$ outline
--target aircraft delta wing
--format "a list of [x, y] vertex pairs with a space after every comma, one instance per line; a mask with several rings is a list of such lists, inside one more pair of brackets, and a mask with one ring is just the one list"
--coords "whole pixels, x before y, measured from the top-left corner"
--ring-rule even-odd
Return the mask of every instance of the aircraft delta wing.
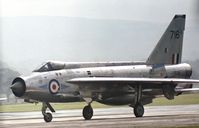
[[181, 63], [183, 38], [185, 25], [185, 15], [175, 15], [171, 22], [147, 60], [144, 62], [95, 62], [91, 63], [87, 62], [74, 63], [74, 62], [69, 63], [65, 62], [55, 62], [51, 61], [44, 64], [40, 67], [33, 71], [32, 75], [26, 76], [20, 76], [14, 79], [11, 87], [13, 94], [17, 97], [22, 98], [27, 102], [42, 102], [42, 113], [46, 122], [50, 122], [52, 119], [52, 114], [46, 111], [47, 107], [52, 112], [56, 112], [50, 104], [50, 102], [75, 102], [84, 101], [88, 104], [83, 109], [82, 113], [83, 117], [87, 120], [91, 119], [93, 115], [93, 110], [91, 106], [92, 102], [94, 101], [108, 105], [128, 105], [133, 108], [135, 117], [142, 117], [144, 114], [144, 105], [151, 103], [155, 97], [163, 96], [170, 100], [181, 94], [188, 91], [195, 91], [199, 90], [198, 88], [192, 88], [194, 83], [199, 83], [199, 80], [190, 79], [192, 73], [192, 69], [190, 65], [185, 63]]
[[[77, 78], [71, 79], [66, 82], [70, 83], [75, 84], [81, 88], [89, 88], [86, 86], [101, 86], [105, 85], [108, 86], [112, 84], [117, 84], [120, 86], [127, 86], [132, 85], [130, 86], [136, 85], [141, 86], [148, 86], [147, 88], [153, 87], [156, 86], [162, 86], [166, 84], [171, 86], [181, 84], [188, 84], [199, 83], [199, 80], [191, 79], [172, 78], [129, 78], [123, 77], [125, 78], [119, 77], [86, 77], [84, 78]], [[184, 92], [199, 91], [199, 88], [183, 88], [177, 87], [179, 88], [175, 88], [175, 92]], [[142, 91], [144, 92], [145, 91], [143, 87], [142, 87], [143, 89]]]

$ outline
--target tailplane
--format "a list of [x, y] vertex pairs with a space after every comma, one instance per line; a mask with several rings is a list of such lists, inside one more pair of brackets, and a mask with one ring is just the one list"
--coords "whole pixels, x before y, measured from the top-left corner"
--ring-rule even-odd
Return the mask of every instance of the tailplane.
[[153, 51], [152, 52], [146, 62], [148, 64], [176, 64], [181, 63], [182, 51], [183, 39], [183, 35], [185, 26], [185, 22], [186, 16], [184, 15], [175, 15], [173, 19], [164, 33]]

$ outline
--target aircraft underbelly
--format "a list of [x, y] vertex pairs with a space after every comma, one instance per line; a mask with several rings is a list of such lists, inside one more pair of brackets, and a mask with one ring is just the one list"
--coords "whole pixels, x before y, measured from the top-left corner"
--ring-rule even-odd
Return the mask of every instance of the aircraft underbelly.
[[[100, 103], [108, 105], [134, 105], [135, 101], [136, 94], [134, 89], [132, 88], [122, 88], [118, 89], [108, 89], [105, 91], [100, 93], [98, 92], [92, 94], [94, 95], [90, 97], [94, 97], [94, 100]], [[151, 103], [153, 98], [158, 95], [162, 95], [162, 90], [161, 88], [158, 88], [154, 89], [143, 89], [141, 101], [143, 105]]]
[[[95, 100], [97, 101], [97, 102], [108, 105], [134, 105], [135, 103], [135, 94], [124, 94], [122, 95], [107, 97]], [[155, 98], [150, 96], [144, 95], [141, 100], [141, 101], [143, 105], [151, 103], [153, 98]]]
[[113, 97], [109, 97], [101, 99], [97, 99], [96, 101], [103, 104], [110, 105], [125, 105], [130, 104], [134, 102], [134, 95], [132, 94], [129, 94], [125, 95], [117, 96]]

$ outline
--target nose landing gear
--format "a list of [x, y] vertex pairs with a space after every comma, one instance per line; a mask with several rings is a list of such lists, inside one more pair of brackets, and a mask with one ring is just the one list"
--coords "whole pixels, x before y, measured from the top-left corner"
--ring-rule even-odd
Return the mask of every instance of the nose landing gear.
[[51, 113], [49, 113], [47, 112], [46, 114], [46, 110], [48, 107], [51, 112], [55, 112], [55, 111], [49, 103], [47, 103], [43, 102], [42, 107], [42, 113], [44, 117], [44, 121], [47, 122], [51, 122], [53, 118]]

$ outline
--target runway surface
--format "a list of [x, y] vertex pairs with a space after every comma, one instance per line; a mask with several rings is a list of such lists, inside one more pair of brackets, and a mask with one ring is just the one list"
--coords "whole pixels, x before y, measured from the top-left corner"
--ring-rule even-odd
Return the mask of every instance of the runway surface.
[[82, 110], [74, 110], [58, 111], [55, 113], [53, 113], [53, 121], [49, 123], [45, 123], [42, 116], [41, 112], [31, 112], [9, 113], [0, 113], [0, 128], [6, 128], [10, 127], [19, 128], [39, 128], [43, 127], [48, 128], [52, 128], [58, 127], [56, 128], [64, 127], [77, 128], [75, 127], [92, 128], [118, 128], [137, 127], [135, 128], [144, 127], [153, 127], [188, 126], [199, 126], [199, 105], [180, 105], [176, 106], [155, 106], [145, 107], [145, 113], [143, 118], [135, 118], [132, 108], [128, 107], [109, 108], [97, 109], [94, 108], [94, 115], [92, 120], [85, 121], [81, 115]]

